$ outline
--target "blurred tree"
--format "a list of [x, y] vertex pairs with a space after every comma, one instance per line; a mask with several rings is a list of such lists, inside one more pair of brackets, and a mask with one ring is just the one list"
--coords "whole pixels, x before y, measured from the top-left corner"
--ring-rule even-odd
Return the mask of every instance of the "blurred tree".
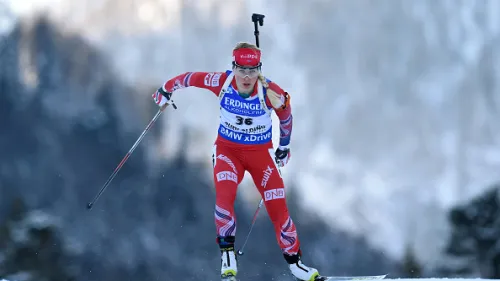
[[3, 258], [0, 264], [0, 277], [4, 277], [8, 279], [16, 280], [20, 279], [28, 281], [67, 281], [76, 280], [67, 264], [70, 261], [64, 250], [64, 242], [60, 236], [54, 219], [42, 212], [38, 211], [28, 211], [23, 201], [19, 197], [13, 202], [11, 211], [9, 216], [0, 227], [0, 244], [2, 251]]
[[405, 253], [403, 261], [403, 274], [407, 276], [405, 277], [412, 278], [420, 278], [422, 273], [422, 268], [416, 256], [413, 248], [409, 242], [406, 247]]
[[450, 211], [449, 218], [452, 228], [449, 240], [445, 250], [445, 254], [454, 260], [453, 264], [446, 265], [438, 270], [456, 276], [462, 276], [479, 275], [484, 278], [492, 278], [496, 279], [500, 278], [500, 243], [500, 210], [499, 197], [500, 187], [497, 183], [485, 193], [463, 206], [457, 206]]

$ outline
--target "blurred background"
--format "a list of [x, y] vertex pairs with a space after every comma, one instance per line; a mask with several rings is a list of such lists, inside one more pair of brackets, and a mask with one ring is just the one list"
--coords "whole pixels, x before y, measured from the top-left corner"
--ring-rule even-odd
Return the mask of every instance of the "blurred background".
[[[211, 151], [218, 124], [217, 98], [208, 91], [190, 88], [177, 91], [174, 98], [179, 110], [166, 110], [91, 211], [85, 208], [158, 110], [150, 95], [166, 80], [185, 71], [223, 71], [230, 68], [232, 47], [239, 41], [254, 41], [251, 13], [263, 13], [266, 17], [260, 31], [264, 74], [291, 93], [294, 118], [291, 161], [284, 171], [290, 212], [296, 222], [306, 261], [326, 275], [390, 273], [390, 277], [464, 277], [500, 278], [500, 150], [499, 116], [500, 97], [500, 1], [434, 0], [406, 1], [384, 0], [141, 0], [0, 0], [0, 277], [20, 281], [107, 280], [219, 280], [220, 258], [215, 238]], [[263, 207], [239, 264], [241, 280], [292, 280], [277, 244], [269, 218]], [[241, 246], [260, 198], [248, 175], [239, 190], [237, 201], [238, 229], [237, 247]]]

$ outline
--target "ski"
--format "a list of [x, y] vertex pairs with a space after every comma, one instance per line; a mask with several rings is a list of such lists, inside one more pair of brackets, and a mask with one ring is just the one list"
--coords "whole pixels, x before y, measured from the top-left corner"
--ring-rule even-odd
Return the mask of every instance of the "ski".
[[379, 279], [383, 279], [388, 275], [386, 274], [382, 275], [364, 276], [320, 276], [315, 279], [317, 281], [330, 281], [339, 280], [343, 281], [354, 280], [362, 280]]
[[[364, 276], [320, 276], [315, 279], [315, 281], [333, 281], [337, 280], [341, 281], [360, 280], [372, 280], [383, 279], [388, 275], [386, 274], [382, 275], [378, 275], [368, 276], [370, 275]], [[237, 281], [236, 277], [234, 276], [227, 276], [229, 277], [221, 278], [221, 281]]]

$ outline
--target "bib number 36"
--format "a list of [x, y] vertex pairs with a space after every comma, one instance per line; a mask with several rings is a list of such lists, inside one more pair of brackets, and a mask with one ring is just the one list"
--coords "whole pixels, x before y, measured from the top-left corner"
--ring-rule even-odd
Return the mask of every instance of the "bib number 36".
[[246, 125], [252, 125], [253, 123], [253, 122], [252, 118], [245, 118], [240, 116], [236, 116], [237, 121], [236, 124], [239, 125], [245, 124]]

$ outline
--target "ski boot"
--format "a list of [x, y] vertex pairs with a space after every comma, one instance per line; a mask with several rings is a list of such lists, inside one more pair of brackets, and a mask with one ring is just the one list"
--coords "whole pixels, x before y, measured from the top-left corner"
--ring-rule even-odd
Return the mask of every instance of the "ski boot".
[[234, 249], [230, 250], [222, 250], [221, 253], [221, 280], [236, 281], [237, 269], [237, 261]]
[[295, 255], [290, 255], [284, 254], [285, 259], [287, 262], [289, 266], [289, 268], [292, 274], [297, 280], [302, 281], [313, 281], [318, 280], [320, 276], [318, 270], [314, 268], [304, 265], [301, 260], [300, 253]]
[[237, 269], [237, 260], [236, 255], [234, 249], [234, 238], [230, 237], [224, 238], [219, 238], [219, 243], [221, 254], [221, 280], [226, 281], [236, 281]]

